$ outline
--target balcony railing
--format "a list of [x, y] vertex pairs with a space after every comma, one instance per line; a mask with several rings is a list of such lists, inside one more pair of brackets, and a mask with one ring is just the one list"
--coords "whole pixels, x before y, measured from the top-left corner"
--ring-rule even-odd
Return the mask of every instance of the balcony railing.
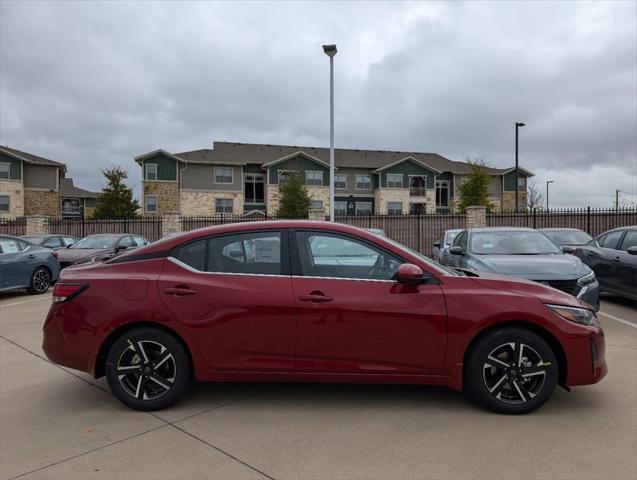
[[415, 196], [422, 197], [426, 196], [426, 187], [417, 187], [411, 186], [409, 190], [410, 192], [410, 196]]

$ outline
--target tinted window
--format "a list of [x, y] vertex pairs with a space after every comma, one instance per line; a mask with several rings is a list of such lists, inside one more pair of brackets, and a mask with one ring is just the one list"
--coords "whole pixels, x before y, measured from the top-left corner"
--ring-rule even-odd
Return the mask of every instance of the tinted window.
[[623, 230], [620, 230], [607, 233], [605, 237], [600, 242], [600, 246], [610, 249], [618, 249], [619, 241], [624, 232]]
[[215, 237], [210, 239], [207, 270], [211, 272], [232, 273], [267, 274], [276, 275], [281, 274], [281, 232], [259, 232]]
[[402, 261], [394, 256], [372, 246], [350, 237], [343, 237], [325, 233], [307, 232], [296, 232], [303, 275], [308, 276], [362, 279], [376, 279], [389, 280], [393, 279], [398, 268]]
[[60, 239], [60, 237], [51, 237], [45, 241], [42, 245], [42, 246], [50, 248], [57, 248], [62, 246]]
[[207, 239], [204, 239], [187, 244], [181, 247], [176, 257], [177, 259], [195, 269], [201, 271], [205, 271], [205, 251]]
[[622, 250], [627, 252], [628, 248], [637, 246], [637, 230], [628, 230], [622, 242], [621, 249]]

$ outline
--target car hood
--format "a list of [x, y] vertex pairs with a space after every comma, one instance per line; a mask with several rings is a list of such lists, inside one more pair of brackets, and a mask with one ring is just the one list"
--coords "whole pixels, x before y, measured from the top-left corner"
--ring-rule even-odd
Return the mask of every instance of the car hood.
[[576, 278], [588, 274], [591, 270], [578, 258], [569, 254], [537, 255], [475, 255], [471, 256], [475, 261], [477, 270], [519, 276], [532, 280], [542, 280]]
[[93, 249], [67, 248], [65, 249], [58, 250], [58, 258], [60, 262], [72, 262], [78, 260], [82, 258], [90, 257], [101, 254], [105, 254], [114, 251], [111, 249]]

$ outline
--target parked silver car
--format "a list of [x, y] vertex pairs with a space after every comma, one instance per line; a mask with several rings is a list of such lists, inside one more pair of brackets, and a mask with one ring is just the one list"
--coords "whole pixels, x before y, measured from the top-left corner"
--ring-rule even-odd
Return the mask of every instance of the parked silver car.
[[44, 294], [48, 289], [58, 278], [60, 270], [56, 252], [51, 249], [37, 246], [16, 237], [8, 236], [0, 236], [0, 291], [5, 291], [25, 288], [31, 294]]
[[432, 258], [436, 261], [442, 264], [443, 262], [443, 257], [447, 255], [447, 252], [453, 241], [456, 237], [463, 229], [451, 229], [443, 232], [441, 238], [433, 243], [432, 254]]

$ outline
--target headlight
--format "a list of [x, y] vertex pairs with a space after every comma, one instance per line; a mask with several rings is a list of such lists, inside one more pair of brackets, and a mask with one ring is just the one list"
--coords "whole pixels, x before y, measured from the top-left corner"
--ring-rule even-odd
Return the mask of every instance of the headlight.
[[578, 285], [583, 286], [594, 282], [596, 278], [595, 274], [592, 270], [590, 273], [578, 279]]
[[546, 304], [547, 307], [554, 311], [557, 315], [566, 320], [576, 323], [589, 326], [599, 326], [599, 322], [593, 310], [582, 308], [558, 305]]

